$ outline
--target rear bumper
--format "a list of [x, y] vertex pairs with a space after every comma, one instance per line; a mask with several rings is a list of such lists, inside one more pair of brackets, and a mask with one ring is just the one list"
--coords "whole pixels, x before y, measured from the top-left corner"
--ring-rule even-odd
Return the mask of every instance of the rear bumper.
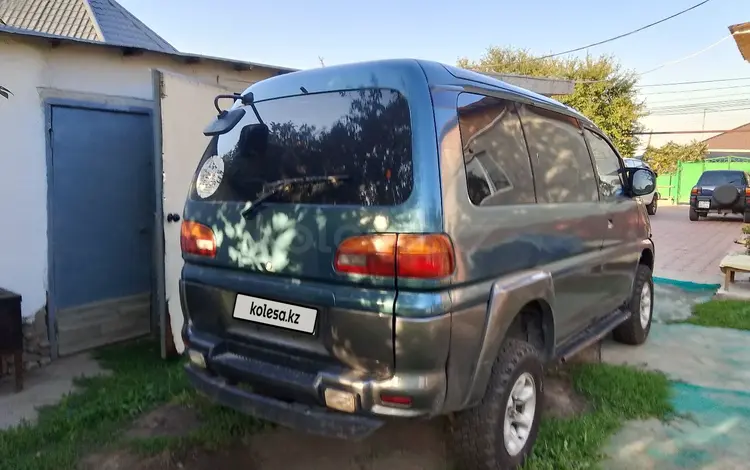
[[383, 421], [367, 416], [348, 414], [332, 411], [325, 408], [286, 402], [251, 392], [236, 386], [229, 385], [226, 380], [218, 376], [213, 376], [193, 365], [189, 364], [185, 368], [189, 380], [193, 387], [213, 401], [242, 413], [250, 415], [309, 433], [330, 437], [357, 440], [365, 438], [383, 425]]
[[[402, 418], [431, 417], [442, 413], [446, 394], [446, 381], [445, 362], [440, 368], [401, 372], [396, 371], [390, 378], [376, 379], [342, 366], [330, 366], [315, 370], [295, 367], [293, 357], [283, 357], [278, 351], [271, 355], [265, 354], [259, 347], [240, 354], [232, 351], [237, 345], [231, 346], [228, 341], [209, 333], [197, 331], [188, 323], [182, 329], [187, 354], [193, 351], [201, 354], [205, 362], [205, 369], [192, 365], [187, 368], [192, 385], [213, 400], [241, 412], [306, 432], [348, 439], [362, 439], [384, 424], [382, 420], [388, 417]], [[349, 393], [355, 396], [355, 411], [350, 414], [326, 408], [325, 391], [329, 389]], [[410, 397], [411, 405], [403, 406], [385, 403], [383, 395]], [[449, 324], [450, 316], [442, 316], [431, 321]], [[430, 349], [425, 343], [425, 349], [421, 354], [427, 354]]]
[[[690, 207], [694, 209], [698, 212], [721, 211], [730, 211], [738, 213], [743, 213], [746, 209], [748, 205], [746, 202], [745, 197], [741, 197], [734, 203], [730, 205], [722, 205], [717, 203], [712, 196], [691, 196], [690, 203]], [[708, 203], [708, 208], [704, 207], [700, 207], [701, 202], [702, 204]]]

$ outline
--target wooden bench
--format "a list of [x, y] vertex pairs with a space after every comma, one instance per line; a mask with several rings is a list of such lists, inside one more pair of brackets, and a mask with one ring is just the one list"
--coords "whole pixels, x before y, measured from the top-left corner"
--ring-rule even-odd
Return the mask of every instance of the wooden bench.
[[740, 254], [730, 254], [725, 256], [720, 263], [720, 269], [724, 275], [724, 280], [723, 289], [727, 290], [730, 284], [735, 282], [735, 275], [737, 272], [744, 273], [750, 273], [750, 255]]

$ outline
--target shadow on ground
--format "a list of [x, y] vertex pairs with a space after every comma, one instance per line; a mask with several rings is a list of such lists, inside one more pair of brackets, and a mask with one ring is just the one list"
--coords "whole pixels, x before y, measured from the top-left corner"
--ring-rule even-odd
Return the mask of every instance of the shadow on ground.
[[[247, 437], [242, 441], [216, 451], [192, 450], [173, 452], [166, 451], [147, 457], [124, 448], [111, 449], [86, 457], [81, 463], [82, 470], [306, 470], [456, 470], [449, 458], [445, 436], [446, 420], [436, 419], [429, 421], [407, 421], [397, 420], [389, 423], [369, 438], [359, 443], [313, 436], [279, 427]], [[194, 410], [175, 404], [167, 404], [139, 418], [125, 434], [130, 439], [153, 439], [186, 437], [200, 425]], [[587, 402], [572, 390], [570, 382], [558, 373], [554, 373], [545, 381], [545, 416], [565, 418], [579, 414], [587, 408]]]

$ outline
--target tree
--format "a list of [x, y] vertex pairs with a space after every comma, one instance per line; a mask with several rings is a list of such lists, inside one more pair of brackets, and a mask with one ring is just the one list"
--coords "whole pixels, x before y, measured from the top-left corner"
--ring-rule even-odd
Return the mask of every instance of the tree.
[[579, 58], [537, 58], [527, 51], [508, 48], [490, 47], [485, 54], [476, 62], [462, 57], [458, 62], [459, 67], [485, 72], [505, 73], [577, 80], [574, 91], [571, 95], [555, 97], [560, 101], [576, 109], [589, 118], [606, 133], [623, 156], [627, 157], [633, 155], [638, 145], [637, 133], [643, 129], [638, 120], [646, 115], [644, 103], [637, 98], [635, 86], [638, 79], [634, 73], [622, 70], [619, 64], [614, 58], [607, 56]]
[[660, 147], [653, 147], [649, 146], [644, 153], [643, 160], [655, 171], [660, 174], [672, 173], [677, 172], [678, 162], [690, 162], [702, 160], [707, 155], [708, 148], [706, 143], [693, 140], [690, 144], [679, 144], [671, 141]]

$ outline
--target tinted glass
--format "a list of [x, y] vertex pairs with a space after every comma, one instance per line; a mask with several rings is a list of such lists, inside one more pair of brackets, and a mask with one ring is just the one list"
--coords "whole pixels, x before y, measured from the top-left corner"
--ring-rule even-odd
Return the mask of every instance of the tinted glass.
[[532, 171], [520, 121], [513, 102], [496, 98], [473, 94], [464, 93], [459, 96], [458, 106], [459, 124], [461, 134], [469, 197], [473, 204], [484, 206], [534, 203], [535, 199]]
[[744, 174], [740, 171], [712, 171], [708, 172], [704, 172], [701, 176], [698, 182], [698, 185], [711, 186], [716, 186], [726, 184], [740, 185], [744, 184]]
[[[596, 133], [586, 129], [585, 134], [588, 140], [592, 155], [594, 159], [600, 182], [600, 192], [602, 196], [607, 197], [613, 196], [622, 192], [623, 184], [620, 160], [618, 156], [614, 150], [605, 139]], [[631, 167], [646, 167], [641, 161], [629, 159], [632, 162]]]
[[641, 167], [648, 168], [648, 165], [647, 165], [642, 161], [638, 159], [630, 158], [625, 158], [627, 159], [623, 159], [623, 161], [626, 167], [631, 168], [639, 168]]
[[599, 200], [597, 186], [593, 167], [578, 120], [568, 116], [533, 106], [523, 105], [521, 115], [531, 155], [538, 198], [540, 202], [559, 203], [591, 202]]
[[[213, 140], [203, 160], [217, 154], [225, 164], [218, 190], [204, 200], [223, 201], [252, 201], [269, 188], [268, 183], [284, 179], [323, 176], [346, 176], [335, 183], [294, 184], [266, 201], [273, 202], [328, 204], [393, 205], [404, 202], [411, 193], [413, 184], [411, 147], [412, 143], [409, 108], [405, 98], [396, 91], [385, 89], [366, 89], [362, 90], [303, 95], [258, 102], [257, 109], [264, 124], [260, 124], [249, 106], [243, 120], [228, 133]], [[192, 198], [201, 199], [193, 186]]]

